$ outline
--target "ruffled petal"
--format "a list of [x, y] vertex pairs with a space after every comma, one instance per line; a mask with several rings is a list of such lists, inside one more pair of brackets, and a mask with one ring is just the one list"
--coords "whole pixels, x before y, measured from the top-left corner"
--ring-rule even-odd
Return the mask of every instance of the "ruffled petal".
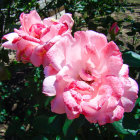
[[70, 46], [71, 44], [71, 37], [72, 39], [71, 34], [70, 36], [69, 34], [61, 38], [61, 40], [56, 43], [48, 50], [47, 54], [50, 64], [52, 64], [52, 65], [55, 69], [59, 71], [59, 70], [63, 69], [62, 68], [66, 63], [65, 64], [66, 56], [66, 52], [67, 46]]
[[25, 32], [29, 33], [29, 30], [30, 28], [33, 24], [42, 23], [41, 19], [37, 12], [34, 10], [32, 11], [28, 14], [22, 13], [20, 16], [20, 21], [22, 26], [22, 30], [23, 28]]
[[123, 64], [119, 73], [120, 78], [121, 76], [124, 77], [128, 78], [129, 74], [128, 76], [129, 73], [129, 70], [128, 65], [124, 64]]
[[2, 46], [9, 49], [16, 50], [17, 49], [16, 42], [19, 41], [19, 37], [17, 33], [8, 33], [10, 34], [4, 35], [2, 39], [4, 39], [8, 40], [8, 41], [2, 44]]
[[17, 45], [10, 42], [11, 41], [6, 41], [8, 42], [3, 43], [2, 46], [9, 49], [13, 50], [17, 50]]
[[41, 43], [42, 42], [38, 39], [34, 37], [30, 36], [25, 32], [23, 30], [19, 30], [15, 29], [14, 30], [19, 36], [25, 40], [37, 43]]
[[109, 42], [107, 46], [103, 49], [103, 52], [102, 52], [104, 56], [103, 59], [104, 59], [107, 66], [107, 71], [106, 75], [114, 75], [118, 76], [119, 72], [120, 71], [123, 64], [122, 56], [119, 50], [119, 49], [113, 41], [112, 41], [110, 42]]
[[107, 39], [106, 36], [100, 33], [98, 33], [94, 31], [79, 31], [75, 33], [75, 37], [77, 38], [79, 36], [84, 36], [82, 38], [84, 39], [81, 40], [82, 46], [83, 44], [83, 43], [88, 45], [88, 46], [91, 50], [97, 48], [95, 49], [99, 51], [98, 52], [105, 47], [106, 47], [107, 43]]
[[123, 83], [122, 83], [118, 77], [112, 76], [107, 76], [106, 79], [106, 83], [108, 83], [112, 89], [113, 91], [112, 95], [113, 93], [113, 96], [120, 98], [124, 93]]
[[41, 65], [43, 60], [43, 57], [45, 53], [44, 48], [43, 49], [42, 45], [38, 46], [37, 45], [35, 49], [34, 49], [32, 54], [30, 58], [32, 64], [37, 67]]
[[[124, 94], [121, 98], [121, 102], [123, 107], [124, 107], [124, 111], [127, 112], [131, 112], [135, 105], [136, 100], [138, 97], [137, 92], [138, 94], [138, 86], [136, 82], [136, 81], [131, 78], [128, 78], [128, 80], [126, 79], [123, 80], [124, 87], [125, 91], [124, 89]], [[128, 83], [130, 84], [126, 84], [126, 82]]]
[[52, 75], [56, 75], [57, 73], [57, 72], [50, 64], [48, 67], [47, 65], [44, 69], [44, 71], [45, 77]]
[[74, 20], [72, 18], [72, 14], [67, 13], [63, 15], [62, 16], [59, 20], [59, 22], [64, 23], [68, 26], [68, 29], [71, 29], [74, 23]]
[[67, 116], [69, 119], [73, 119], [79, 117], [79, 113], [80, 114], [82, 110], [80, 106], [77, 102], [78, 102], [78, 98], [76, 101], [76, 98], [72, 97], [72, 94], [74, 94], [70, 92], [76, 92], [72, 90], [66, 92], [65, 92], [64, 91], [63, 96], [64, 100], [65, 108], [67, 115]]

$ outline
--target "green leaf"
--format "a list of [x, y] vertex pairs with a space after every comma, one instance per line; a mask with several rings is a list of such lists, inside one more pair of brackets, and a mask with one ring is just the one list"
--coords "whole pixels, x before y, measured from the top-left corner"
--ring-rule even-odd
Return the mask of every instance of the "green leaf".
[[130, 134], [123, 128], [122, 121], [122, 120], [118, 121], [115, 122], [111, 124], [113, 125], [113, 126], [117, 131], [118, 132], [122, 134]]
[[125, 129], [122, 123], [122, 120], [118, 121], [117, 121], [113, 123], [112, 122], [113, 127], [117, 130], [118, 133], [123, 134], [125, 135], [130, 134], [134, 136], [137, 134], [138, 130]]
[[64, 135], [66, 135], [68, 130], [70, 126], [74, 120], [70, 120], [66, 119], [63, 127], [63, 131]]
[[53, 123], [54, 119], [55, 121], [56, 116], [51, 116], [53, 117], [49, 117], [48, 122], [49, 124]]
[[129, 52], [125, 52], [123, 55], [123, 57], [124, 63], [125, 63], [132, 67], [140, 67], [140, 55], [132, 51], [127, 51]]

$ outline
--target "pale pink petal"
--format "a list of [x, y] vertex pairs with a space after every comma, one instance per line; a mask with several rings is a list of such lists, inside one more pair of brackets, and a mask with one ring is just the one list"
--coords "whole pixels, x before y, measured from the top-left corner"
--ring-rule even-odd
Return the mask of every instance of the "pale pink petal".
[[4, 35], [2, 39], [4, 39], [8, 40], [8, 41], [2, 44], [2, 46], [9, 49], [16, 50], [17, 48], [16, 43], [19, 39], [19, 37], [17, 33], [10, 33], [6, 35]]
[[6, 41], [8, 42], [3, 43], [2, 46], [9, 49], [13, 50], [17, 50], [17, 45], [10, 42], [11, 41]]
[[63, 96], [64, 89], [66, 85], [66, 82], [60, 79], [62, 78], [58, 77], [60, 78], [56, 77], [55, 86], [56, 94], [55, 98], [51, 101], [51, 108], [52, 112], [54, 112], [60, 114], [65, 113], [65, 108]]
[[54, 74], [53, 76], [49, 76], [44, 79], [43, 84], [43, 91], [42, 92], [48, 96], [55, 96], [56, 95], [56, 91], [55, 86], [56, 77]]
[[12, 42], [14, 39], [19, 37], [17, 33], [10, 33], [5, 35], [4, 35], [2, 39], [4, 39], [8, 40]]

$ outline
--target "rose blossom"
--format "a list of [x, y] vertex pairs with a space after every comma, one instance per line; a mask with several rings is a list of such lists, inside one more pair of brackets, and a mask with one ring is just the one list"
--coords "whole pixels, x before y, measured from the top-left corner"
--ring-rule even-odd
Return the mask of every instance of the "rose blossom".
[[45, 66], [46, 66], [47, 63], [46, 52], [56, 41], [60, 39], [61, 36], [65, 33], [71, 32], [71, 29], [73, 25], [73, 20], [71, 16], [71, 14], [65, 14], [58, 20], [57, 20], [50, 18], [46, 18], [43, 20], [41, 20], [41, 19], [37, 12], [34, 10], [27, 14], [22, 13], [20, 16], [20, 18], [21, 26], [19, 30], [15, 28], [13, 33], [10, 33], [4, 36], [3, 39], [5, 39], [9, 40], [1, 45], [7, 48], [18, 51], [17, 52], [16, 55], [17, 60], [20, 61], [20, 59], [23, 63], [30, 62], [35, 66], [40, 66], [41, 64]]
[[80, 31], [75, 33], [74, 38], [70, 35], [67, 35], [50, 48], [48, 52], [47, 51], [47, 56], [50, 61], [50, 65], [45, 68], [44, 72], [46, 77], [43, 83], [43, 93], [49, 96], [55, 96], [51, 103], [51, 110], [54, 112], [59, 114], [66, 113], [68, 118], [71, 119], [77, 118], [82, 113], [90, 123], [98, 123], [102, 125], [116, 121], [120, 120], [123, 116], [124, 112], [129, 112], [133, 109], [136, 99], [137, 99], [138, 87], [137, 83], [129, 77], [128, 72], [128, 66], [125, 64], [123, 64], [122, 56], [116, 44], [112, 41], [108, 43], [106, 38], [103, 34], [97, 33], [93, 31]]

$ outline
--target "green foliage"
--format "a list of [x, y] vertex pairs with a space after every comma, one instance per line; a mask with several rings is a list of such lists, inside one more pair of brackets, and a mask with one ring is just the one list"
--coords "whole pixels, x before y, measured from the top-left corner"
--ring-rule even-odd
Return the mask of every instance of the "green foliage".
[[[73, 1], [67, 0], [63, 0], [66, 12], [71, 13], [72, 13], [75, 23], [73, 28], [73, 32], [74, 32], [78, 29], [79, 30], [83, 29], [81, 28], [87, 25], [87, 28], [90, 29], [96, 30], [96, 26], [93, 24], [96, 24], [97, 18], [103, 16], [103, 17], [111, 14], [116, 11], [118, 11], [125, 8], [122, 6], [126, 4], [124, 3], [122, 4], [120, 0], [83, 0], [71, 0]], [[111, 22], [110, 20], [107, 20], [108, 23], [107, 24]], [[102, 25], [107, 23], [103, 22]], [[99, 25], [99, 21], [97, 25], [98, 27]], [[107, 27], [106, 24], [105, 26]], [[94, 17], [94, 21], [93, 19]]]

